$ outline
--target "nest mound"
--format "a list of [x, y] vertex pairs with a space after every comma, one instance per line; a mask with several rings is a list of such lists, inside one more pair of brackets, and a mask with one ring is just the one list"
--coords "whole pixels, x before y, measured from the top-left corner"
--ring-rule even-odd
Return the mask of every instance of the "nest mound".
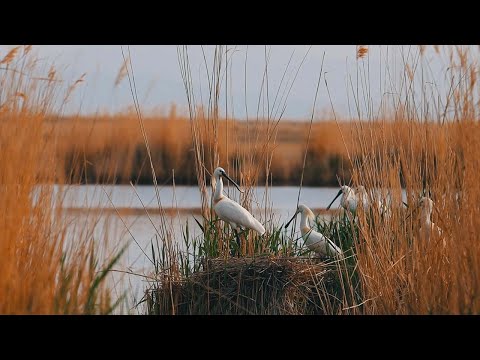
[[203, 262], [203, 270], [196, 272], [181, 280], [158, 283], [156, 287], [146, 292], [148, 314], [236, 314], [240, 315], [255, 314], [326, 314], [337, 313], [340, 302], [341, 294], [338, 278], [338, 271], [335, 264], [324, 262], [317, 258], [285, 257], [280, 258], [264, 257], [245, 258], [209, 259]]

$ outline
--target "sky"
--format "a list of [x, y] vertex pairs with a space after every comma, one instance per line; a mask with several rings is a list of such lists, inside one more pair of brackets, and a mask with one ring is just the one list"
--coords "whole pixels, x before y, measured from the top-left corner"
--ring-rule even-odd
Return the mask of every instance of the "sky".
[[[386, 90], [381, 88], [385, 81], [385, 63], [390, 62], [395, 71], [404, 57], [418, 55], [418, 46], [369, 46], [369, 52], [364, 59], [356, 60], [356, 45], [313, 45], [280, 45], [268, 46], [260, 45], [240, 46], [227, 45], [223, 50], [227, 49], [228, 71], [225, 77], [225, 59], [222, 66], [223, 79], [220, 92], [220, 108], [236, 118], [243, 118], [247, 116], [279, 114], [285, 105], [283, 118], [296, 119], [310, 118], [315, 99], [319, 73], [323, 71], [315, 104], [315, 115], [330, 114], [334, 110], [337, 116], [347, 117], [353, 110], [351, 91], [356, 88], [358, 79], [361, 88], [362, 77], [358, 78], [358, 69], [367, 75], [371, 97], [377, 101]], [[122, 48], [126, 56], [130, 55], [140, 107], [145, 112], [165, 111], [174, 102], [182, 112], [187, 112], [188, 101], [179, 63], [178, 47], [171, 45], [35, 45], [33, 49], [45, 64], [55, 64], [66, 84], [71, 84], [85, 72], [85, 80], [76, 90], [64, 111], [68, 113], [118, 112], [132, 107], [133, 100], [128, 78], [124, 78], [118, 86], [113, 86], [123, 62]], [[192, 46], [187, 47], [193, 90], [197, 104], [207, 104], [209, 79], [212, 75], [215, 46]], [[8, 50], [12, 46], [0, 46], [0, 56]]]

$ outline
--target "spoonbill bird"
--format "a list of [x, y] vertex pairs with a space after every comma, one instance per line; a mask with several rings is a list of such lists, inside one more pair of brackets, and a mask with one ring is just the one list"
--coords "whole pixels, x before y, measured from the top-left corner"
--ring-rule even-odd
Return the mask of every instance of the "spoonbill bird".
[[[370, 207], [370, 203], [367, 192], [364, 186], [360, 185], [356, 187], [355, 191], [355, 195], [357, 199], [357, 201], [361, 202], [362, 206], [363, 206], [364, 210], [366, 210]], [[379, 203], [380, 205], [380, 200]]]
[[[356, 187], [355, 191], [355, 195], [357, 199], [357, 201], [361, 202], [365, 211], [371, 206], [368, 194], [364, 186], [360, 185]], [[391, 211], [390, 210], [384, 202], [379, 199], [377, 199], [376, 203], [381, 214], [390, 216], [391, 215]]]
[[[419, 201], [416, 207], [410, 213], [407, 217], [411, 216], [413, 212], [418, 208], [421, 208], [420, 225], [418, 233], [421, 238], [429, 241], [432, 235], [441, 237], [443, 233], [442, 229], [435, 224], [431, 220], [431, 216], [434, 208], [434, 204], [433, 200], [428, 197], [423, 196]], [[443, 238], [443, 245], [446, 246], [445, 238]]]
[[[431, 220], [431, 215], [434, 208], [434, 204], [433, 200], [425, 196], [420, 199], [419, 203], [419, 207], [421, 207], [421, 225], [419, 229], [420, 236], [424, 237], [427, 241], [430, 240], [431, 235], [434, 230], [438, 236], [441, 236], [443, 232], [440, 227], [434, 224]], [[445, 246], [445, 238], [443, 241]]]
[[243, 207], [223, 194], [223, 185], [222, 176], [227, 179], [235, 185], [237, 189], [241, 192], [239, 185], [228, 176], [222, 167], [217, 167], [213, 174], [216, 181], [216, 185], [213, 199], [214, 205], [214, 210], [220, 219], [230, 224], [234, 230], [245, 228], [252, 229], [262, 235], [265, 233], [265, 229], [261, 223], [257, 220]]
[[341, 200], [341, 206], [345, 209], [351, 211], [353, 214], [356, 210], [357, 206], [357, 197], [354, 190], [350, 187], [346, 185], [342, 185], [340, 189], [335, 197], [332, 201], [327, 207], [326, 209], [329, 210], [331, 206], [337, 198], [341, 195], [342, 195]]
[[309, 224], [309, 219], [314, 219], [314, 214], [307, 206], [300, 204], [292, 218], [288, 222], [285, 226], [286, 229], [299, 213], [301, 213], [301, 221], [300, 225], [302, 237], [305, 243], [309, 249], [321, 255], [328, 256], [338, 256], [343, 257], [342, 250], [332, 241], [322, 234], [312, 229]]

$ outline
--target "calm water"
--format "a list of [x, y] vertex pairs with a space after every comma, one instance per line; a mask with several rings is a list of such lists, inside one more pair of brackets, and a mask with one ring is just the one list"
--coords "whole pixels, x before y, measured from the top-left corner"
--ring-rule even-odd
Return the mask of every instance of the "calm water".
[[[171, 211], [164, 219], [154, 210], [159, 208], [154, 186], [140, 186], [133, 188], [129, 186], [109, 186], [90, 185], [86, 186], [70, 186], [63, 189], [65, 213], [70, 223], [70, 238], [74, 239], [79, 233], [93, 229], [91, 235], [98, 242], [104, 245], [107, 238], [109, 243], [102, 247], [108, 257], [126, 244], [128, 249], [115, 269], [119, 271], [126, 271], [147, 276], [152, 273], [152, 265], [150, 261], [152, 240], [155, 244], [158, 231], [164, 226], [175, 234], [175, 240], [182, 239], [182, 234], [188, 225], [190, 237], [200, 235], [201, 231], [196, 224], [193, 217], [201, 219], [198, 211], [201, 206], [200, 192], [196, 186], [159, 187], [159, 197], [162, 208], [183, 209], [178, 213]], [[264, 187], [256, 187], [253, 193], [253, 213], [268, 229], [270, 220], [277, 226], [287, 222], [296, 209], [299, 187], [270, 187], [266, 198]], [[127, 304], [120, 312], [137, 312], [129, 310], [142, 296], [147, 285], [145, 277], [117, 272], [113, 272], [109, 280], [113, 285], [115, 294], [119, 295], [123, 292], [127, 291]], [[302, 188], [299, 201], [314, 209], [325, 208], [338, 192], [338, 188]], [[225, 192], [234, 200], [239, 201], [239, 192], [232, 188], [226, 188]], [[118, 215], [115, 209], [137, 209], [130, 212], [121, 211]], [[332, 208], [339, 207], [339, 199], [337, 199]], [[146, 214], [144, 207], [151, 212], [150, 219]], [[265, 212], [265, 203], [271, 211]], [[98, 211], [86, 211], [94, 208]]]
[[[71, 208], [100, 207], [110, 208], [114, 207], [123, 207], [142, 208], [142, 203], [147, 208], [158, 208], [158, 203], [154, 186], [136, 186], [135, 189], [128, 185], [103, 186], [95, 185], [84, 185], [82, 186], [70, 186], [66, 188], [64, 205]], [[194, 186], [176, 186], [175, 190], [171, 185], [164, 187], [159, 187], [159, 192], [161, 204], [164, 208], [174, 207], [173, 208], [193, 209], [201, 207], [201, 199], [199, 189]], [[265, 187], [254, 187], [254, 200], [264, 205], [266, 200], [276, 210], [294, 211], [299, 191], [298, 187], [290, 187], [273, 187], [269, 188], [267, 199], [265, 199]], [[340, 188], [302, 188], [300, 195], [300, 202], [312, 208], [325, 208], [337, 193]], [[226, 188], [225, 192], [231, 198], [239, 200], [239, 193], [234, 187]], [[340, 205], [338, 198], [334, 204]]]

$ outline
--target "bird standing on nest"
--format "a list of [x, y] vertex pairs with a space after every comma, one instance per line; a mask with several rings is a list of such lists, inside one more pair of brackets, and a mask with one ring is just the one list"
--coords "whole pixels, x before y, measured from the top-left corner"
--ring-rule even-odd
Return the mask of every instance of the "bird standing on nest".
[[265, 232], [265, 228], [258, 220], [253, 217], [253, 215], [240, 205], [223, 194], [223, 182], [222, 177], [224, 177], [234, 184], [239, 191], [242, 192], [238, 184], [230, 178], [222, 167], [217, 167], [213, 174], [216, 184], [213, 199], [213, 209], [220, 219], [230, 224], [234, 231], [237, 239], [238, 245], [240, 245], [240, 241], [237, 230], [251, 229], [257, 232], [262, 236]]

